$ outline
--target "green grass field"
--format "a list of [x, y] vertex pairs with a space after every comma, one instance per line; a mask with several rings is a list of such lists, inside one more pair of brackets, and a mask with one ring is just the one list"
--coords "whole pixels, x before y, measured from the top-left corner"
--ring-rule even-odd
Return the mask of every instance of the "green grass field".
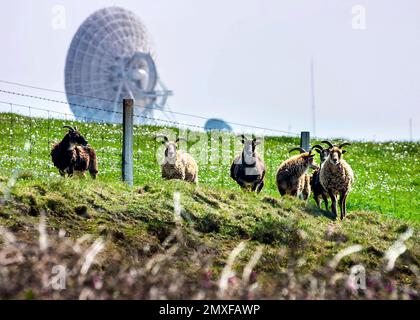
[[[93, 298], [164, 299], [189, 299], [199, 297], [203, 299], [251, 299], [418, 299], [417, 273], [420, 255], [418, 223], [364, 211], [352, 211], [343, 222], [333, 221], [319, 211], [305, 205], [302, 201], [288, 197], [277, 198], [204, 185], [197, 186], [181, 181], [156, 181], [132, 188], [121, 182], [93, 181], [89, 179], [63, 179], [59, 177], [41, 177], [26, 171], [11, 179], [0, 175], [0, 227], [5, 227], [20, 241], [5, 247], [1, 242], [4, 231], [0, 230], [0, 257], [19, 251], [26, 259], [4, 265], [12, 281], [0, 281], [0, 298], [49, 299], [78, 299], [85, 288], [92, 291]], [[89, 239], [104, 239], [105, 247], [96, 260], [87, 277], [80, 273], [80, 262], [89, 247], [80, 253], [79, 242], [89, 243]], [[67, 289], [59, 292], [45, 288], [42, 284], [53, 266], [64, 264], [72, 271], [67, 280]], [[408, 228], [415, 232], [403, 243], [408, 248], [397, 260], [392, 272], [383, 272], [386, 261], [384, 256]], [[362, 265], [366, 270], [368, 289], [359, 291], [351, 289], [345, 281], [354, 265]], [[229, 277], [229, 290], [221, 296], [219, 288], [229, 257], [237, 246], [244, 247], [231, 266], [234, 272]], [[43, 253], [39, 248], [39, 216], [45, 212], [50, 249]], [[259, 249], [261, 255], [252, 271], [252, 283], [243, 282], [246, 267]], [[340, 259], [336, 267], [331, 267], [331, 262], [344, 250], [355, 245], [360, 246], [360, 251]], [[180, 209], [178, 219], [174, 213], [175, 204], [174, 194], [180, 193]], [[103, 279], [104, 284], [101, 290], [93, 289], [93, 280]], [[146, 270], [137, 274], [134, 287], [131, 270]], [[65, 230], [66, 239], [57, 238], [61, 230]]]
[[[59, 177], [48, 156], [52, 142], [60, 140], [65, 132], [61, 127], [67, 121], [30, 118], [0, 113], [0, 258], [17, 252], [25, 259], [0, 261], [2, 274], [6, 272], [13, 281], [0, 281], [0, 298], [49, 299], [77, 299], [88, 289], [94, 299], [233, 299], [418, 299], [419, 233], [419, 182], [418, 143], [353, 143], [345, 157], [353, 167], [356, 177], [356, 185], [349, 198], [349, 213], [344, 221], [333, 221], [327, 213], [316, 208], [313, 199], [307, 204], [295, 198], [278, 196], [273, 178], [278, 165], [288, 156], [287, 151], [298, 144], [298, 139], [282, 137], [265, 137], [264, 154], [268, 174], [265, 188], [259, 195], [243, 192], [229, 177], [230, 162], [235, 150], [233, 146], [225, 145], [226, 151], [214, 144], [207, 148], [207, 137], [189, 148], [200, 161], [199, 186], [181, 181], [166, 181], [160, 178], [160, 168], [156, 157], [162, 146], [152, 138], [161, 127], [135, 127], [135, 184], [133, 189], [120, 181], [121, 163], [121, 126], [75, 123], [98, 153], [100, 172], [98, 180]], [[43, 281], [50, 276], [51, 267], [64, 263], [71, 272], [67, 280], [67, 290], [55, 291], [44, 287]], [[101, 239], [105, 245], [87, 274], [81, 274], [80, 264], [90, 247], [81, 248], [89, 239]], [[366, 270], [367, 290], [356, 290], [349, 285], [349, 275], [354, 265], [362, 265]], [[42, 213], [45, 217], [50, 249], [43, 252], [40, 248], [42, 230], [39, 223]], [[385, 270], [387, 252], [398, 257], [391, 272]], [[227, 273], [229, 277], [227, 291], [221, 294], [221, 280]], [[360, 245], [355, 253], [340, 258], [340, 252]], [[102, 278], [103, 288], [97, 289], [92, 283]], [[227, 263], [237, 248], [241, 248], [236, 258]], [[175, 197], [178, 191], [180, 199], [178, 210]], [[399, 251], [403, 242], [406, 247], [404, 254]], [[10, 230], [14, 236], [8, 235], [4, 230]], [[59, 235], [61, 230], [65, 230], [65, 237]], [[251, 264], [258, 251], [260, 256]], [[133, 276], [132, 270], [142, 271]]]
[[[420, 142], [386, 142], [382, 143], [362, 142], [353, 142], [352, 146], [347, 147], [345, 158], [354, 170], [356, 180], [353, 190], [348, 198], [348, 211], [362, 210], [370, 211], [405, 219], [420, 221], [419, 193], [420, 189]], [[99, 179], [105, 181], [119, 181], [121, 174], [121, 149], [122, 129], [120, 125], [88, 123], [79, 123], [54, 119], [29, 118], [14, 114], [0, 113], [0, 171], [7, 175], [15, 169], [28, 170], [43, 175], [57, 174], [57, 170], [52, 165], [49, 154], [52, 143], [58, 141], [63, 137], [65, 130], [61, 128], [63, 124], [76, 125], [92, 146], [97, 150], [99, 162]], [[240, 190], [235, 182], [230, 179], [229, 172], [231, 161], [236, 153], [234, 145], [239, 148], [238, 139], [232, 136], [223, 135], [228, 139], [229, 145], [218, 144], [218, 139], [206, 138], [195, 144], [190, 142], [189, 148], [200, 164], [199, 183], [208, 186], [231, 190]], [[134, 141], [134, 182], [137, 186], [160, 180], [160, 168], [155, 154], [162, 154], [161, 144], [154, 140], [155, 133], [164, 128], [149, 126], [136, 126]], [[267, 136], [264, 141], [264, 157], [267, 168], [266, 184], [261, 194], [279, 198], [275, 183], [275, 174], [280, 163], [288, 157], [288, 150], [300, 143], [298, 138]], [[196, 133], [188, 131], [190, 137]], [[315, 202], [311, 199], [310, 204], [314, 206]], [[313, 144], [320, 141], [312, 141]]]

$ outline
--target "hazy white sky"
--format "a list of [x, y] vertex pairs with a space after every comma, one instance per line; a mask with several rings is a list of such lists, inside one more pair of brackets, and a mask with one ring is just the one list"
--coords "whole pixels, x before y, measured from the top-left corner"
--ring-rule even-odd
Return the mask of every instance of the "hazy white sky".
[[[176, 94], [169, 100], [172, 110], [284, 130], [312, 130], [310, 107], [310, 58], [315, 59], [315, 88], [317, 111], [317, 135], [321, 137], [347, 137], [359, 139], [409, 139], [409, 118], [413, 119], [414, 139], [420, 139], [420, 1], [414, 0], [202, 0], [68, 1], [49, 0], [39, 1], [2, 1], [0, 13], [0, 36], [2, 40], [0, 55], [0, 79], [25, 83], [64, 91], [64, 68], [66, 53], [72, 38], [78, 27], [92, 12], [105, 6], [116, 5], [132, 10], [139, 16], [151, 34], [156, 48], [158, 70], [165, 83]], [[366, 30], [352, 29], [352, 8], [355, 4], [366, 7]], [[66, 29], [52, 29], [53, 5], [63, 5], [66, 10]], [[14, 89], [32, 93], [41, 93], [0, 84], [0, 88]], [[0, 93], [0, 100], [17, 101], [15, 97]], [[56, 110], [69, 111], [65, 105], [55, 105]], [[40, 104], [26, 99], [25, 103]]]

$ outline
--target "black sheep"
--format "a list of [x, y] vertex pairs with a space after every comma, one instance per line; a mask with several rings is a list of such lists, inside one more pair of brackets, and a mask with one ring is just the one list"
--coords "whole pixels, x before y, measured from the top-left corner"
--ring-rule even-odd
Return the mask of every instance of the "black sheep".
[[74, 172], [78, 172], [84, 175], [85, 171], [89, 170], [91, 176], [95, 179], [98, 172], [98, 169], [96, 153], [77, 129], [70, 126], [65, 126], [62, 128], [69, 128], [68, 132], [60, 142], [53, 145], [51, 152], [51, 157], [55, 167], [57, 167], [61, 176], [69, 175], [67, 176], [72, 176]]
[[[320, 208], [321, 206], [321, 202], [320, 198], [321, 196], [323, 200], [325, 205], [326, 210], [328, 210], [328, 195], [326, 191], [321, 184], [319, 175], [320, 173], [320, 168], [314, 171], [311, 177], [311, 190], [312, 188], [314, 198], [318, 207]], [[322, 166], [329, 154], [329, 150], [328, 149], [324, 149], [323, 147], [319, 145], [315, 145], [313, 148], [320, 154], [320, 167]]]
[[243, 151], [238, 155], [235, 158], [231, 166], [231, 178], [237, 182], [242, 189], [247, 189], [251, 188], [252, 191], [260, 192], [264, 185], [265, 169], [265, 165], [263, 161], [257, 154], [255, 148], [261, 142], [255, 138], [251, 140], [246, 140], [244, 135], [241, 135], [242, 140], [241, 140], [244, 145]]

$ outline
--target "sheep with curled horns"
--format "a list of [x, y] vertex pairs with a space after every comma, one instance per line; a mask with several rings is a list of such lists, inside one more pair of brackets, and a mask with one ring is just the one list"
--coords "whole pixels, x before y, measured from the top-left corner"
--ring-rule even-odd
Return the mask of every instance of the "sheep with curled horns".
[[243, 145], [242, 152], [235, 157], [232, 163], [230, 173], [231, 178], [238, 183], [239, 186], [244, 190], [249, 190], [259, 193], [262, 189], [264, 185], [264, 180], [266, 171], [264, 162], [257, 153], [256, 148], [261, 142], [260, 140], [255, 137], [248, 139], [243, 134], [239, 136]]
[[298, 197], [302, 197], [306, 201], [311, 193], [310, 178], [307, 172], [308, 172], [309, 168], [316, 169], [319, 167], [314, 162], [314, 154], [312, 154], [312, 150], [320, 145], [312, 147], [308, 152], [300, 147], [296, 147], [290, 150], [289, 153], [298, 150], [301, 154], [293, 156], [282, 163], [277, 170], [276, 179], [277, 188], [282, 196], [287, 194]]
[[64, 177], [65, 175], [72, 176], [75, 172], [83, 176], [88, 169], [92, 178], [95, 179], [98, 172], [97, 156], [95, 151], [77, 129], [78, 128], [66, 125], [62, 127], [68, 129], [67, 133], [60, 142], [54, 144], [50, 153], [54, 166], [58, 168], [60, 175]]
[[[310, 179], [311, 187], [314, 199], [319, 209], [320, 207], [321, 209], [321, 202], [320, 198], [322, 197], [323, 200], [325, 205], [325, 209], [328, 210], [328, 194], [322, 185], [320, 181], [319, 175], [320, 173], [320, 168], [319, 169], [315, 169]], [[328, 149], [324, 149], [321, 145], [316, 145], [313, 147], [319, 155], [320, 157], [320, 167], [321, 167], [325, 161], [329, 154], [329, 150]]]
[[339, 146], [333, 144], [328, 140], [321, 141], [329, 146], [328, 150], [329, 154], [324, 163], [321, 167], [319, 175], [320, 181], [321, 184], [331, 198], [332, 203], [331, 208], [333, 213], [337, 218], [337, 201], [339, 196], [340, 216], [341, 220], [345, 218], [346, 214], [346, 200], [348, 195], [351, 190], [354, 179], [354, 174], [350, 165], [341, 157], [347, 151], [342, 149], [345, 146], [351, 145], [351, 143], [345, 142], [338, 145]]

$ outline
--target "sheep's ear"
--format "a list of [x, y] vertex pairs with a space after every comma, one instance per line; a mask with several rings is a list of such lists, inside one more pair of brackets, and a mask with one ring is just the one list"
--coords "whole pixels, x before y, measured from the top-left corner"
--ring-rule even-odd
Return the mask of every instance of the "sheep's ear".
[[162, 135], [156, 135], [155, 138], [156, 140], [162, 138], [163, 140], [162, 139], [162, 144], [166, 143], [168, 142], [168, 138], [166, 136]]

